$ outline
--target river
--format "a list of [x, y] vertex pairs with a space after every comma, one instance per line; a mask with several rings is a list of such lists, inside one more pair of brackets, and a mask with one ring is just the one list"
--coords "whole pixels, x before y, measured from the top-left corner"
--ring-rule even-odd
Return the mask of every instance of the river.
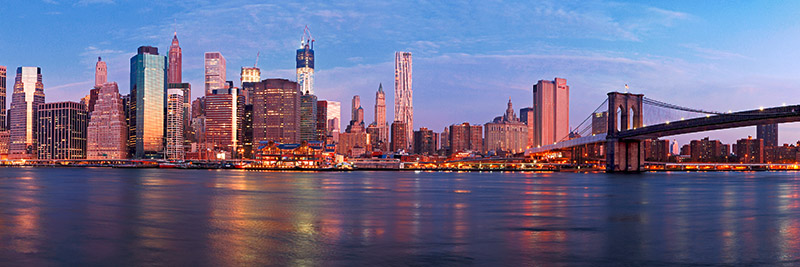
[[513, 266], [535, 265], [559, 266], [648, 265], [797, 265], [800, 258], [800, 172], [687, 172], [628, 174], [582, 173], [420, 172], [268, 172], [233, 170], [118, 169], [100, 168], [0, 168], [0, 260], [4, 266], [99, 265], [237, 266], [246, 265], [359, 266], [452, 265]]

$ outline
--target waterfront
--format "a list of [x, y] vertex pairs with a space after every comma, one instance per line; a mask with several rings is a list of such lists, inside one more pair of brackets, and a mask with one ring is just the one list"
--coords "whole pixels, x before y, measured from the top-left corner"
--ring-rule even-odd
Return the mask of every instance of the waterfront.
[[101, 168], [1, 168], [0, 175], [0, 260], [6, 265], [216, 265], [464, 265], [577, 265], [780, 264], [793, 265], [800, 257], [800, 172], [667, 172], [621, 175], [599, 173], [399, 172], [267, 172], [232, 170], [121, 169]]

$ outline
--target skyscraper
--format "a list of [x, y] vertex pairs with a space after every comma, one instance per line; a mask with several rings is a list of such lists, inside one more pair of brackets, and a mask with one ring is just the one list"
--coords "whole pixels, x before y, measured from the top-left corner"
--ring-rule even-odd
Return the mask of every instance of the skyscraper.
[[757, 131], [756, 135], [757, 139], [764, 139], [764, 147], [773, 147], [778, 146], [778, 124], [774, 123], [775, 124], [769, 124], [757, 125]]
[[364, 118], [363, 109], [360, 104], [360, 96], [355, 95], [352, 100], [351, 112], [351, 119], [346, 130], [347, 133], [358, 132], [364, 132], [365, 130], [363, 119]]
[[299, 127], [300, 121], [300, 96], [299, 85], [295, 82], [284, 79], [266, 79], [256, 84], [254, 91], [253, 106], [253, 141], [254, 145], [262, 142], [274, 141], [284, 143], [297, 143], [300, 139], [300, 131]]
[[555, 143], [569, 137], [569, 87], [566, 83], [566, 79], [560, 78], [555, 78], [554, 81], [539, 80], [533, 87], [534, 119], [534, 139], [533, 146], [539, 146]]
[[143, 46], [138, 48], [138, 53], [131, 58], [130, 92], [131, 97], [130, 104], [131, 108], [130, 119], [130, 134], [133, 138], [135, 158], [162, 158], [163, 152], [166, 102], [167, 74], [167, 58], [159, 55], [157, 47]]
[[246, 82], [260, 82], [261, 80], [261, 76], [260, 69], [256, 67], [241, 67], [241, 83], [243, 84]]
[[167, 87], [167, 92], [171, 89], [178, 89], [182, 91], [183, 100], [182, 101], [183, 111], [183, 116], [184, 120], [183, 124], [184, 134], [183, 132], [184, 145], [189, 146], [191, 142], [191, 138], [190, 137], [192, 132], [191, 123], [192, 104], [191, 97], [191, 83], [169, 83]]
[[98, 97], [94, 110], [91, 114], [87, 130], [87, 159], [123, 159], [127, 158], [127, 124], [125, 120], [124, 106], [123, 101], [120, 96], [117, 83], [105, 83], [99, 90]]
[[226, 61], [224, 57], [218, 52], [206, 52], [204, 58], [205, 56], [205, 94], [209, 95], [213, 94], [213, 90], [220, 89], [224, 89], [226, 86]]
[[[224, 153], [228, 159], [236, 154], [236, 149], [238, 142], [238, 124], [239, 120], [238, 111], [238, 88], [233, 88], [228, 90], [222, 89], [215, 90], [213, 94], [206, 96], [205, 113], [206, 120], [205, 125], [205, 130], [206, 140], [209, 148], [213, 149], [214, 151]], [[218, 157], [217, 159], [223, 159]]]
[[534, 109], [530, 107], [526, 107], [528, 108], [524, 108], [520, 109], [520, 121], [526, 124], [526, 125], [528, 129], [528, 133], [526, 139], [526, 147], [532, 147], [533, 145], [533, 140], [534, 114]]
[[76, 102], [71, 102], [61, 102], [41, 104], [37, 110], [38, 128], [37, 134], [38, 150], [37, 155], [39, 159], [85, 159], [87, 150], [87, 135], [88, 117], [86, 106]]
[[317, 130], [317, 110], [318, 106], [317, 101], [317, 97], [312, 94], [305, 93], [301, 96], [300, 113], [300, 137], [301, 141], [316, 141], [322, 139], [318, 139]]
[[98, 88], [100, 87], [107, 82], [107, 67], [106, 62], [102, 61], [101, 57], [98, 57], [98, 62], [96, 63], [95, 82], [95, 87]]
[[167, 90], [167, 103], [166, 126], [166, 159], [175, 160], [180, 160], [184, 159], [184, 117], [185, 117], [183, 104], [184, 100], [183, 90], [179, 88], [172, 88]]
[[17, 69], [9, 119], [10, 134], [9, 159], [36, 159], [37, 147], [38, 117], [37, 119], [39, 105], [45, 103], [45, 97], [41, 71], [40, 67], [20, 67]]
[[328, 101], [327, 108], [327, 134], [331, 136], [333, 132], [337, 132], [337, 133], [341, 132], [341, 102], [335, 101]]
[[304, 30], [304, 34], [301, 40], [301, 44], [300, 49], [297, 50], [296, 63], [296, 68], [297, 82], [300, 87], [300, 92], [306, 93], [315, 94], [314, 87], [314, 52], [313, 47], [314, 41], [307, 26]]
[[317, 101], [316, 116], [317, 127], [316, 131], [317, 139], [325, 142], [328, 134], [327, 135], [328, 130], [327, 129], [328, 121], [327, 117], [328, 101], [322, 100]]
[[379, 84], [379, 88], [376, 94], [374, 117], [375, 121], [374, 123], [377, 128], [378, 135], [376, 140], [380, 143], [389, 144], [389, 126], [386, 120], [386, 114], [385, 93], [382, 87], [382, 84]]
[[412, 54], [409, 52], [396, 52], [395, 65], [395, 112], [394, 110], [395, 121], [399, 121], [404, 123], [406, 128], [407, 134], [405, 147], [407, 150], [410, 148], [413, 137], [413, 106], [412, 73]]
[[182, 83], [182, 51], [177, 37], [177, 33], [175, 33], [172, 40], [169, 50], [168, 55], [169, 62], [168, 67], [168, 83], [172, 84], [175, 83]]
[[6, 117], [6, 96], [7, 92], [6, 77], [7, 79], [6, 70], [6, 66], [0, 66], [0, 131], [6, 131], [7, 122]]

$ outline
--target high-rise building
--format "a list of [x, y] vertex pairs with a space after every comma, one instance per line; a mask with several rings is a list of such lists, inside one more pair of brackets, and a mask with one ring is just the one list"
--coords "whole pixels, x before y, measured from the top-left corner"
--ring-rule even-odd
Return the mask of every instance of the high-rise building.
[[38, 109], [40, 104], [44, 104], [45, 100], [44, 87], [42, 81], [41, 69], [38, 67], [19, 67], [17, 69], [9, 119], [10, 140], [9, 151], [9, 159], [36, 159], [38, 131]]
[[224, 57], [218, 52], [206, 52], [204, 57], [205, 59], [205, 91], [206, 95], [213, 94], [213, 90], [222, 89], [226, 89], [226, 61]]
[[364, 132], [365, 130], [363, 119], [364, 119], [363, 109], [360, 104], [360, 97], [357, 95], [353, 97], [352, 102], [351, 111], [352, 111], [351, 115], [351, 119], [349, 124], [346, 130], [347, 133], [356, 132]]
[[519, 120], [514, 113], [511, 100], [509, 99], [507, 110], [500, 120], [484, 124], [485, 136], [485, 146], [484, 151], [503, 151], [515, 153], [523, 152], [527, 146], [528, 126]]
[[700, 140], [692, 140], [690, 143], [690, 157], [692, 162], [721, 162], [723, 158], [728, 155], [728, 151], [724, 151], [724, 145], [721, 141], [717, 140], [711, 140], [707, 137]]
[[126, 94], [121, 96], [123, 107], [123, 111], [125, 115], [126, 136], [127, 140], [126, 143], [127, 149], [127, 153], [128, 157], [135, 155], [135, 135], [132, 127], [130, 127], [133, 116], [132, 114], [133, 112], [130, 94]]
[[297, 83], [299, 84], [300, 92], [306, 93], [315, 94], [314, 87], [314, 47], [313, 49], [314, 41], [307, 26], [304, 31], [304, 34], [301, 40], [301, 47], [296, 52], [296, 71]]
[[376, 93], [374, 123], [377, 129], [377, 135], [375, 140], [379, 143], [377, 144], [372, 144], [381, 147], [381, 144], [387, 144], [386, 148], [388, 149], [389, 137], [389, 126], [386, 120], [386, 114], [385, 93], [382, 87], [382, 84], [379, 84], [378, 90]]
[[75, 102], [57, 102], [53, 103], [40, 104], [37, 112], [38, 126], [38, 150], [37, 154], [39, 159], [85, 159], [87, 150], [87, 137], [88, 115], [85, 105]]
[[461, 152], [480, 152], [483, 148], [483, 126], [479, 125], [471, 125], [466, 122], [461, 124], [455, 124], [450, 126], [449, 133], [450, 154], [453, 154]]
[[182, 83], [182, 51], [177, 37], [177, 33], [175, 33], [172, 40], [169, 50], [168, 55], [169, 64], [168, 65], [168, 84], [178, 84]]
[[435, 134], [432, 130], [423, 127], [414, 132], [414, 148], [413, 152], [416, 154], [428, 155], [432, 155], [436, 154], [436, 144], [437, 142]]
[[747, 137], [749, 138], [737, 140], [736, 147], [736, 155], [741, 163], [764, 163], [764, 139], [752, 139], [751, 137]]
[[524, 108], [520, 109], [520, 121], [526, 124], [526, 125], [528, 129], [528, 133], [526, 139], [526, 147], [533, 147], [534, 121], [534, 109], [531, 107], [526, 107], [528, 108]]
[[4, 131], [0, 131], [0, 160], [4, 160], [8, 159], [9, 148], [10, 138], [10, 131], [6, 130], [2, 130]]
[[254, 92], [253, 105], [253, 140], [254, 144], [271, 141], [283, 143], [297, 143], [300, 139], [300, 96], [299, 85], [295, 82], [284, 79], [266, 79], [256, 84]]
[[549, 81], [541, 80], [533, 86], [534, 120], [535, 124], [534, 129], [534, 141], [533, 146], [538, 146], [552, 144], [565, 139], [569, 138], [569, 87], [566, 83], [566, 79], [560, 78], [555, 78], [554, 81]]
[[327, 128], [328, 123], [327, 114], [328, 105], [329, 101], [321, 100], [317, 100], [316, 119], [316, 124], [317, 122], [316, 131], [317, 140], [321, 140], [324, 144], [327, 138], [328, 132]]
[[241, 123], [239, 126], [239, 133], [242, 152], [241, 154], [242, 158], [247, 159], [252, 159], [253, 137], [253, 104], [245, 104], [243, 110], [241, 117]]
[[317, 109], [318, 105], [316, 96], [308, 93], [304, 93], [301, 97], [300, 112], [300, 141], [316, 141], [322, 139], [318, 139], [317, 130]]
[[607, 132], [608, 128], [608, 112], [604, 111], [602, 112], [598, 112], [593, 114], [592, 119], [592, 134], [602, 134]]
[[98, 57], [98, 62], [96, 63], [95, 82], [95, 88], [98, 88], [104, 85], [107, 81], [107, 67], [106, 62], [102, 61], [101, 57]]
[[399, 121], [394, 121], [391, 126], [391, 152], [397, 152], [403, 150], [407, 151], [410, 149], [405, 145], [408, 143], [407, 136], [406, 123]]
[[774, 147], [778, 146], [778, 124], [774, 123], [773, 124], [769, 124], [757, 125], [756, 138], [764, 140], [764, 147]]
[[260, 69], [256, 67], [241, 67], [241, 72], [240, 76], [241, 82], [244, 88], [244, 83], [249, 82], [253, 83], [262, 81], [261, 80], [261, 76]]
[[184, 146], [190, 146], [192, 133], [191, 122], [192, 117], [191, 116], [192, 103], [191, 96], [191, 84], [187, 83], [169, 83], [167, 88], [168, 92], [171, 89], [177, 89], [182, 91], [183, 100], [181, 105], [183, 110], [182, 112], [184, 120], [182, 126], [184, 130], [183, 134]]
[[134, 146], [134, 158], [162, 158], [164, 149], [165, 118], [166, 102], [167, 74], [167, 58], [158, 54], [157, 47], [143, 46], [138, 48], [137, 55], [133, 56], [130, 61], [131, 66], [130, 85], [130, 133]]
[[445, 154], [448, 152], [446, 151], [450, 149], [450, 142], [449, 144], [450, 136], [449, 127], [444, 127], [444, 128], [441, 134], [440, 135], [440, 147], [445, 153]]
[[7, 86], [6, 84], [7, 74], [5, 66], [0, 66], [0, 131], [5, 131], [7, 130], [6, 107]]
[[166, 159], [173, 160], [180, 160], [184, 159], [184, 115], [184, 99], [183, 90], [179, 88], [171, 88], [167, 90], [167, 102], [166, 125], [166, 133], [165, 140], [166, 144], [165, 155]]
[[[206, 96], [206, 100], [205, 115], [206, 119], [205, 124], [205, 135], [207, 147], [218, 153], [218, 155], [225, 155], [225, 158], [230, 158], [234, 155], [236, 155], [238, 143], [238, 132], [237, 134], [239, 120], [238, 111], [238, 88], [234, 88], [229, 90], [223, 89], [216, 89], [213, 94]], [[225, 159], [218, 156], [217, 159]]]
[[90, 117], [87, 129], [87, 159], [126, 159], [128, 154], [127, 145], [127, 138], [128, 130], [125, 118], [124, 105], [123, 100], [120, 96], [117, 83], [105, 83], [100, 89], [98, 94], [98, 98]]
[[327, 133], [330, 137], [334, 132], [338, 133], [341, 132], [341, 102], [328, 100], [327, 109]]
[[408, 150], [411, 146], [413, 138], [413, 101], [412, 78], [412, 54], [409, 52], [396, 52], [395, 56], [395, 94], [394, 98], [395, 102], [394, 110], [395, 121], [399, 121], [405, 124], [407, 133], [405, 148]]

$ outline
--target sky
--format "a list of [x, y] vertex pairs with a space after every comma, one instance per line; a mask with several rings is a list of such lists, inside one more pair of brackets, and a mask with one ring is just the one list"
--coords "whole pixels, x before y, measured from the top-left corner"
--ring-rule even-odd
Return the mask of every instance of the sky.
[[[387, 94], [387, 106], [393, 106], [394, 52], [408, 51], [413, 53], [414, 128], [425, 127], [439, 131], [451, 124], [466, 122], [482, 124], [503, 113], [510, 97], [516, 110], [532, 105], [532, 85], [541, 80], [565, 77], [570, 88], [570, 124], [576, 126], [603, 101], [608, 91], [628, 91], [668, 103], [717, 111], [743, 110], [800, 103], [800, 19], [800, 1], [655, 1], [651, 2], [563, 1], [235, 1], [174, 0], [170, 1], [76, 0], [5, 0], [0, 5], [0, 64], [9, 67], [9, 84], [13, 84], [13, 71], [20, 66], [41, 66], [47, 102], [80, 100], [93, 85], [95, 61], [99, 55], [108, 63], [109, 81], [117, 81], [122, 94], [129, 92], [129, 61], [140, 45], [156, 46], [164, 56], [176, 31], [183, 51], [183, 79], [193, 85], [193, 98], [203, 94], [203, 52], [220, 51], [227, 60], [227, 77], [238, 85], [240, 67], [253, 65], [258, 52], [262, 78], [295, 78], [294, 57], [307, 24], [315, 40], [315, 91], [319, 98], [342, 102], [343, 120], [347, 122], [351, 96], [360, 94], [367, 124], [373, 121], [375, 92], [381, 82]], [[728, 143], [755, 133], [755, 126], [672, 137], [682, 143], [707, 136]], [[794, 143], [800, 139], [800, 124], [781, 124], [780, 143]], [[393, 118], [393, 108], [387, 108], [387, 118]]]

